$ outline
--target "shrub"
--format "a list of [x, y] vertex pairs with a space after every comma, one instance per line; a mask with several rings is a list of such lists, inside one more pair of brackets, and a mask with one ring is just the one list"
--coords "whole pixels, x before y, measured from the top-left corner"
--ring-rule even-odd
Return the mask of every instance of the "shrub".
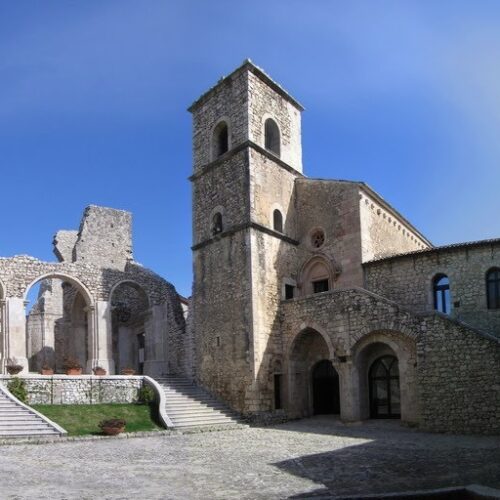
[[149, 404], [155, 401], [155, 393], [152, 387], [148, 386], [149, 385], [144, 385], [139, 391], [139, 401], [144, 404]]
[[27, 404], [27, 395], [28, 395], [26, 387], [24, 380], [17, 377], [15, 377], [10, 380], [8, 384], [8, 388], [12, 395], [22, 402]]

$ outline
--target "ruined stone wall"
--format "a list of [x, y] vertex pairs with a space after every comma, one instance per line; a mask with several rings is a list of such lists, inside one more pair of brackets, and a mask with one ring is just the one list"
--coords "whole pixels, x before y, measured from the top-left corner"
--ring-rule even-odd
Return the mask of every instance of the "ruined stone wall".
[[74, 261], [81, 261], [90, 262], [101, 267], [123, 269], [127, 263], [133, 259], [132, 252], [132, 217], [130, 212], [91, 205], [86, 208], [82, 219], [74, 249]]
[[500, 267], [500, 243], [486, 243], [476, 245], [438, 249], [384, 260], [371, 262], [364, 265], [366, 288], [415, 311], [430, 311], [434, 310], [433, 287], [433, 278], [440, 273], [447, 275], [450, 281], [451, 300], [452, 306], [451, 316], [460, 319], [469, 324], [500, 336], [500, 309], [487, 309], [486, 288], [486, 273], [492, 267]]
[[429, 247], [428, 243], [400, 216], [369, 194], [365, 190], [361, 189], [359, 193], [361, 232], [362, 258], [363, 262], [386, 256], [418, 250], [424, 249]]

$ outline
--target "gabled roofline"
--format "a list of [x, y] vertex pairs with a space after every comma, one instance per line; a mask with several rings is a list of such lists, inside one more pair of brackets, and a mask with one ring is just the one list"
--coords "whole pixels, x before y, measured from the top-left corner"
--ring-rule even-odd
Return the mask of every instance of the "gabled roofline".
[[191, 113], [195, 110], [208, 99], [223, 82], [231, 78], [238, 73], [246, 70], [251, 72], [258, 77], [265, 83], [302, 112], [305, 108], [295, 99], [279, 84], [275, 81], [260, 68], [253, 63], [250, 59], [245, 59], [242, 64], [228, 75], [220, 78], [218, 82], [207, 91], [201, 95], [198, 99], [194, 101], [188, 109]]
[[330, 182], [350, 184], [358, 187], [371, 197], [373, 197], [381, 206], [404, 224], [409, 230], [415, 234], [424, 242], [432, 248], [435, 246], [412, 224], [398, 211], [393, 207], [387, 201], [365, 182], [339, 179], [333, 179], [311, 178], [305, 177], [303, 178], [297, 178], [296, 181], [313, 181]]

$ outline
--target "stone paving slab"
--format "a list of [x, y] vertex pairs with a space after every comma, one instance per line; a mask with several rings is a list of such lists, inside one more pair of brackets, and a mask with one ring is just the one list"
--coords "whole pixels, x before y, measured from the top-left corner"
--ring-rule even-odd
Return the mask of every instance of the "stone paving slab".
[[373, 421], [358, 425], [346, 425], [327, 417], [315, 418], [267, 427], [253, 427], [236, 430], [190, 434], [172, 434], [132, 439], [57, 442], [34, 446], [30, 444], [0, 447], [0, 499], [94, 499], [234, 499], [321, 498], [373, 493], [428, 489], [471, 484], [481, 484], [495, 488], [500, 487], [500, 436], [459, 436], [428, 434], [402, 427], [395, 421]]

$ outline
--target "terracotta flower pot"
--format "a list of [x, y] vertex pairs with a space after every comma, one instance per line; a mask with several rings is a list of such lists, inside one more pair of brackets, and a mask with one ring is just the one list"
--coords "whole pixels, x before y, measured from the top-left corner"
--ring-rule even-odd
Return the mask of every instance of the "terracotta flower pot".
[[93, 369], [94, 375], [99, 376], [103, 376], [107, 375], [107, 371], [105, 369], [98, 367], [97, 367]]
[[125, 368], [121, 370], [121, 374], [124, 375], [134, 375], [135, 373], [135, 369]]
[[116, 435], [124, 431], [125, 427], [126, 426], [120, 427], [105, 426], [100, 428], [105, 435]]
[[42, 367], [41, 372], [41, 374], [44, 375], [49, 375], [47, 376], [54, 375], [54, 370], [52, 369], [43, 369]]
[[69, 368], [66, 370], [66, 374], [69, 375], [81, 375], [82, 373], [82, 368]]
[[7, 372], [11, 375], [15, 375], [21, 372], [23, 368], [22, 366], [7, 366]]

